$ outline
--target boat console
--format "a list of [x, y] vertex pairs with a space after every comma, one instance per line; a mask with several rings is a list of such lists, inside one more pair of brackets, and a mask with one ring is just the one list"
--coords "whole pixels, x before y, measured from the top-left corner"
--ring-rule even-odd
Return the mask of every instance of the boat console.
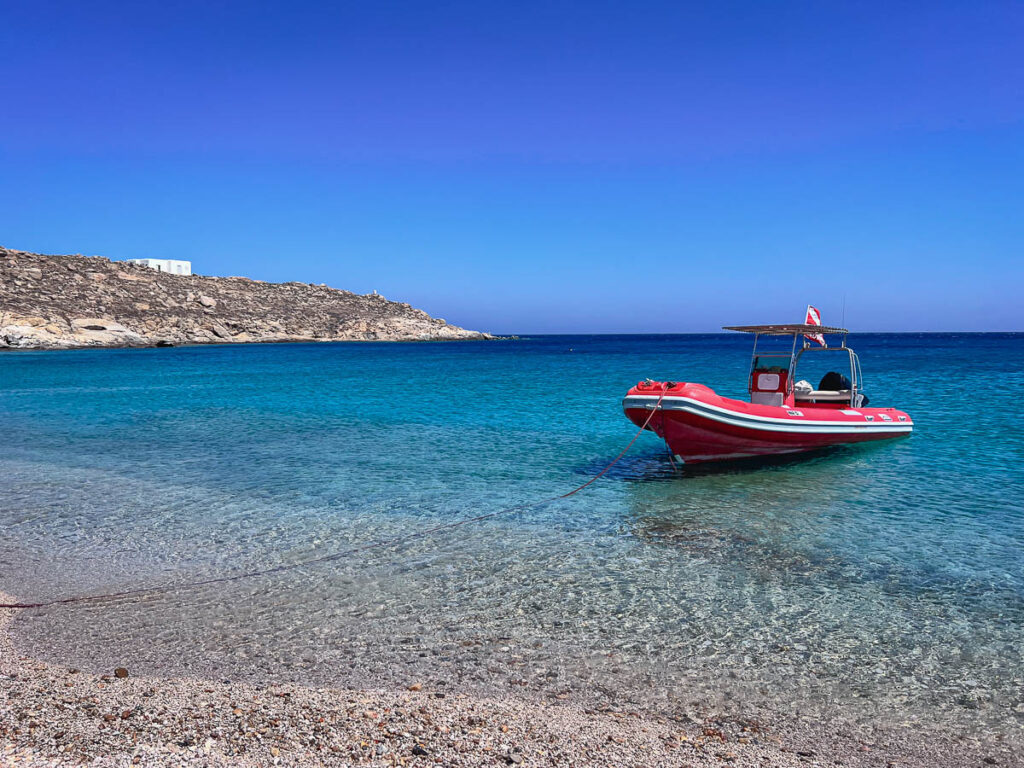
[[782, 406], [784, 402], [788, 388], [788, 371], [777, 366], [754, 368], [751, 372], [749, 389], [751, 397], [751, 402], [757, 404]]

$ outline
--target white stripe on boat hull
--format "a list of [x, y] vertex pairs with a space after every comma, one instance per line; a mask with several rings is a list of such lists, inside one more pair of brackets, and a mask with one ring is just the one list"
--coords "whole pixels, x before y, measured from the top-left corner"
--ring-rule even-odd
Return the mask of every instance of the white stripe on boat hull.
[[[668, 411], [684, 411], [725, 424], [762, 431], [813, 434], [910, 434], [913, 430], [913, 422], [867, 422], [801, 420], [770, 417], [740, 413], [682, 396], [667, 396], [661, 399], [659, 410]], [[632, 395], [623, 400], [623, 409], [649, 409], [659, 401], [659, 395]]]

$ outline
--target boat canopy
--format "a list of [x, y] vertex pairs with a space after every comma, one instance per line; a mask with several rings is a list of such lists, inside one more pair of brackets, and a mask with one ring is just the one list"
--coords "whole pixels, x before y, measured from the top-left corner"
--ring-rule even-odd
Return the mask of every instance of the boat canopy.
[[[766, 405], [781, 405], [787, 396], [794, 393], [797, 366], [804, 353], [831, 352], [841, 352], [846, 354], [849, 360], [850, 374], [847, 385], [829, 393], [837, 396], [854, 408], [859, 402], [862, 388], [859, 359], [853, 351], [846, 346], [847, 329], [843, 328], [802, 323], [790, 324], [772, 324], [741, 326], [726, 326], [722, 329], [751, 333], [755, 334], [748, 389], [751, 394], [751, 403]], [[768, 351], [759, 351], [759, 344], [764, 336], [771, 337], [787, 337], [784, 349], [778, 349], [778, 342]], [[829, 345], [823, 338], [824, 334], [842, 336], [841, 342], [837, 345]], [[767, 390], [760, 374], [773, 374], [764, 380], [772, 383]], [[815, 337], [819, 345], [811, 344], [809, 340]], [[825, 394], [819, 392], [819, 399], [826, 399]]]
[[780, 335], [784, 336], [806, 334], [848, 334], [849, 330], [842, 328], [808, 324], [767, 324], [765, 325], [733, 326], [725, 326], [722, 330], [728, 330], [769, 335]]

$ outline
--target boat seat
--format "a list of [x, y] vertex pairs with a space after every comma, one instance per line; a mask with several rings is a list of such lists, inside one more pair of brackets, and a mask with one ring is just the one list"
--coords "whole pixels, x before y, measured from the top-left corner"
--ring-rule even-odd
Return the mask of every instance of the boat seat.
[[795, 400], [808, 400], [828, 402], [834, 402], [849, 401], [851, 395], [850, 390], [811, 390], [807, 391], [795, 390]]

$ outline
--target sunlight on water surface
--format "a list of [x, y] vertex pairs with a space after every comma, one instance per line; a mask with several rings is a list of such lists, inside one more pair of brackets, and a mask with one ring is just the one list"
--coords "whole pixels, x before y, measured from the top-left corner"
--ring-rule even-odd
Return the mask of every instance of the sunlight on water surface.
[[[1024, 382], [1022, 335], [868, 335], [850, 338], [862, 359], [872, 405], [896, 405], [914, 416], [917, 432], [907, 440], [770, 464], [674, 473], [657, 438], [645, 435], [605, 479], [570, 499], [323, 564], [142, 599], [26, 613], [16, 626], [20, 643], [38, 655], [108, 668], [127, 659], [146, 671], [376, 685], [426, 679], [434, 685], [549, 694], [585, 688], [589, 695], [679, 711], [792, 712], [872, 723], [893, 719], [1018, 737], [1024, 718], [1024, 436], [1015, 414]], [[634, 434], [618, 405], [626, 389], [642, 377], [700, 381], [727, 395], [741, 396], [748, 362], [746, 338], [718, 336], [550, 337], [498, 343], [298, 345], [6, 354], [0, 360], [0, 410], [6, 441], [0, 461], [0, 588], [33, 599], [185, 581], [290, 563], [564, 492], [600, 470]]]

